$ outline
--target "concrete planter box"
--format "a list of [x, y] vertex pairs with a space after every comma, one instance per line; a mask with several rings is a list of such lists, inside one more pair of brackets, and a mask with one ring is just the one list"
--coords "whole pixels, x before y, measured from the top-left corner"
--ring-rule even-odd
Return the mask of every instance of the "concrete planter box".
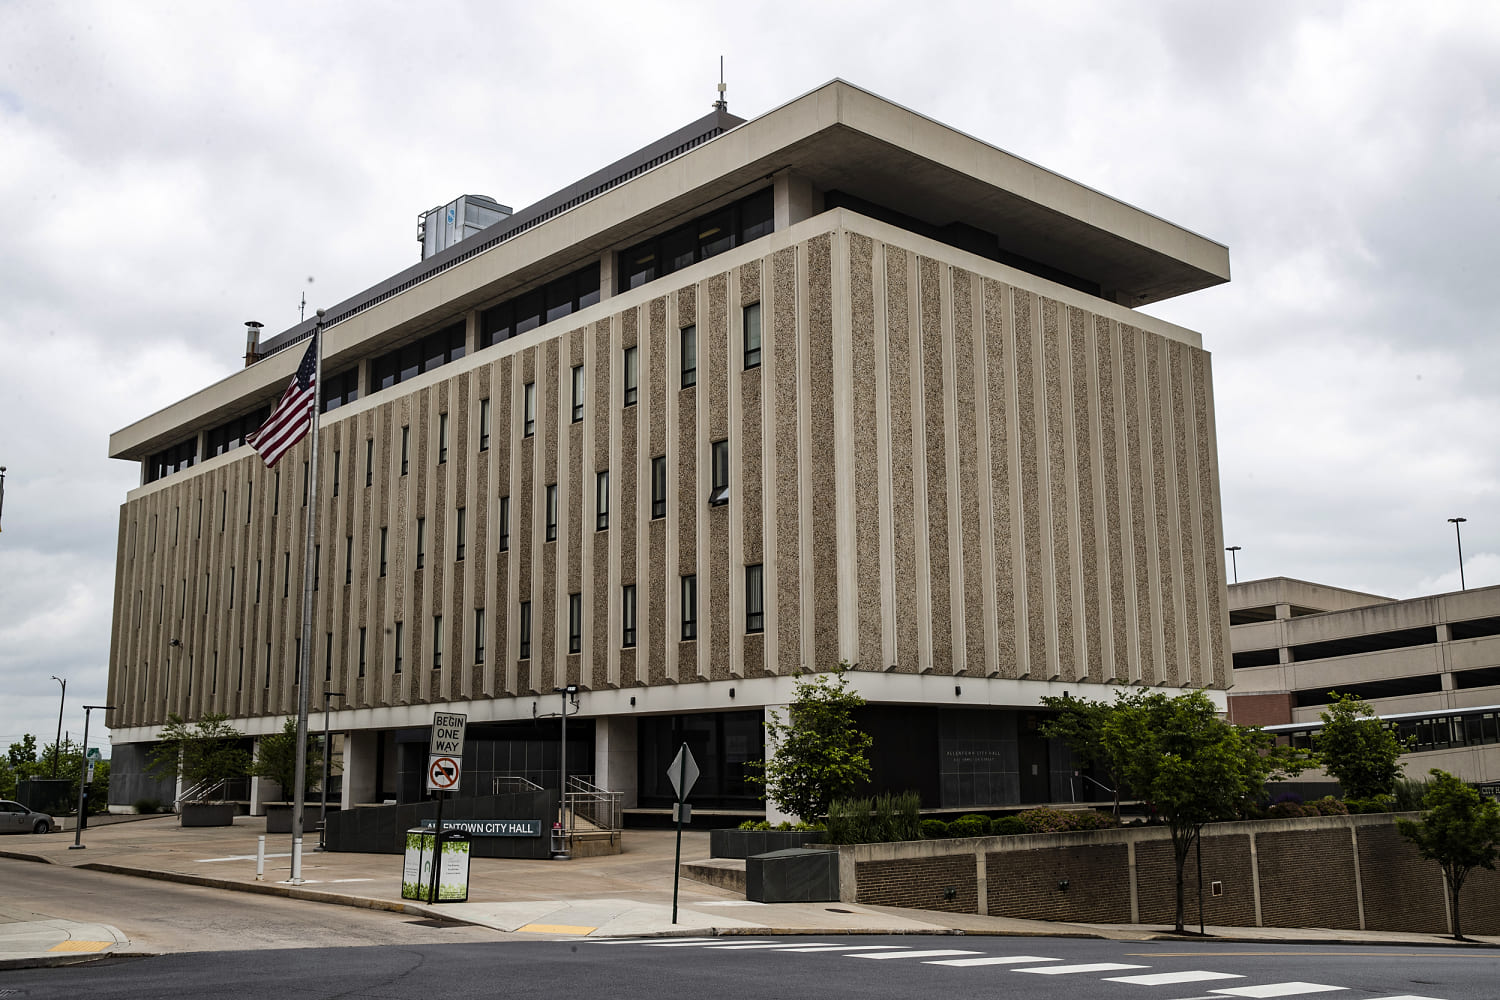
[[289, 804], [267, 804], [265, 807], [266, 827], [267, 834], [288, 834], [292, 833], [294, 807]]
[[235, 803], [182, 803], [180, 815], [180, 826], [187, 827], [231, 826], [236, 812]]
[[753, 856], [777, 851], [801, 848], [821, 842], [824, 835], [824, 831], [753, 831], [734, 829], [718, 829], [710, 831], [710, 856], [716, 858], [747, 859]]
[[839, 901], [839, 854], [835, 850], [804, 849], [781, 850], [751, 857], [746, 860], [746, 896], [748, 900], [765, 903]]

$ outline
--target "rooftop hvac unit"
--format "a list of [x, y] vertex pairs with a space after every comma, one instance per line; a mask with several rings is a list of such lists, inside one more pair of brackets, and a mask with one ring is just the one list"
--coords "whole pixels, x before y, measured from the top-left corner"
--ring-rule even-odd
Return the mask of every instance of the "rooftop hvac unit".
[[421, 214], [419, 218], [417, 239], [422, 248], [421, 259], [426, 259], [511, 216], [512, 209], [497, 202], [486, 195], [462, 195], [446, 205], [433, 208]]

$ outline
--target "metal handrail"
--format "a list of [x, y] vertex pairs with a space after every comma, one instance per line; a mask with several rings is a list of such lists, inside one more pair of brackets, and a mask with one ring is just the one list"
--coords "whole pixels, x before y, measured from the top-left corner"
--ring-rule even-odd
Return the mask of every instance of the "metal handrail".
[[521, 775], [499, 775], [494, 777], [492, 785], [492, 794], [511, 794], [527, 792], [542, 791], [542, 786]]
[[623, 793], [603, 789], [580, 777], [570, 776], [567, 790], [564, 794], [565, 806], [564, 810], [566, 830], [570, 833], [575, 832], [580, 820], [599, 831], [617, 832], [623, 829]]

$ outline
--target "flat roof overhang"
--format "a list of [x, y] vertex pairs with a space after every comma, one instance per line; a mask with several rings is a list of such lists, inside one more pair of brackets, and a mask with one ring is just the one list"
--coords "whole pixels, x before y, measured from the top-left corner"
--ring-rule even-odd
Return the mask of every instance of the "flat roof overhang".
[[[487, 306], [540, 281], [642, 239], [790, 170], [823, 191], [839, 190], [938, 226], [958, 221], [999, 235], [1001, 249], [1098, 284], [1122, 305], [1142, 305], [1226, 282], [1230, 279], [1228, 248], [847, 83], [837, 79], [485, 250], [471, 253], [487, 239], [487, 230], [330, 308], [324, 364], [331, 372], [472, 309]], [[287, 348], [112, 434], [109, 457], [138, 461], [184, 437], [275, 401], [301, 354]], [[289, 335], [312, 330], [312, 320], [268, 339], [285, 344]]]

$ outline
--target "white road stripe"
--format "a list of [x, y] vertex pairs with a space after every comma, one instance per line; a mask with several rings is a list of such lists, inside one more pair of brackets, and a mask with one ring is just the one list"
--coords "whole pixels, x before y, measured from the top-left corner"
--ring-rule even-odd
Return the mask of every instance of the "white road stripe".
[[1332, 986], [1301, 982], [1287, 982], [1268, 985], [1227, 988], [1208, 991], [1216, 995], [1252, 998], [1275, 998], [1346, 990], [1345, 987]]
[[1117, 977], [1107, 977], [1105, 981], [1109, 981], [1148, 986], [1180, 984], [1239, 978], [1246, 978], [1242, 975], [1203, 971], [1185, 971]]
[[887, 952], [858, 954], [843, 956], [876, 960], [905, 958], [918, 959], [965, 955], [976, 955], [980, 953], [974, 951], [950, 949], [940, 949], [936, 950]]
[[[257, 855], [253, 854], [203, 859], [198, 859], [193, 863], [208, 863], [232, 861], [252, 861], [257, 860]], [[268, 853], [263, 856], [267, 859], [288, 858], [292, 856], [291, 853]]]
[[775, 949], [790, 950], [797, 947], [796, 945], [779, 942], [777, 943], [756, 943], [746, 944], [740, 943], [728, 944], [706, 945], [706, 947], [718, 950], [744, 950]]
[[1146, 968], [1150, 966], [1132, 964], [1110, 963], [1093, 963], [1086, 964], [1017, 969], [1013, 971], [1049, 975], [1076, 974]]
[[974, 967], [998, 965], [1021, 965], [1042, 962], [1061, 961], [1057, 959], [1035, 956], [988, 956], [979, 958], [956, 959], [932, 961], [924, 963], [942, 966], [955, 967]]
[[[655, 944], [660, 943], [663, 939], [657, 938], [604, 939], [597, 939], [589, 938], [590, 943], [608, 945]], [[683, 943], [692, 942], [704, 942], [718, 939], [698, 937], [696, 938], [672, 938], [671, 941]]]
[[[709, 938], [706, 939], [674, 940], [665, 942], [651, 942], [643, 945], [649, 947], [662, 947], [666, 948], [679, 947], [703, 947], [721, 943], [723, 939], [719, 938]], [[742, 942], [746, 944], [753, 943], [772, 943], [770, 942]]]
[[1399, 996], [1386, 998], [1378, 998], [1378, 1000], [1439, 1000], [1439, 998], [1428, 997], [1412, 995], [1403, 995]]
[[908, 946], [876, 945], [836, 945], [820, 944], [792, 947], [785, 949], [792, 952], [817, 953], [845, 951], [898, 950]]

